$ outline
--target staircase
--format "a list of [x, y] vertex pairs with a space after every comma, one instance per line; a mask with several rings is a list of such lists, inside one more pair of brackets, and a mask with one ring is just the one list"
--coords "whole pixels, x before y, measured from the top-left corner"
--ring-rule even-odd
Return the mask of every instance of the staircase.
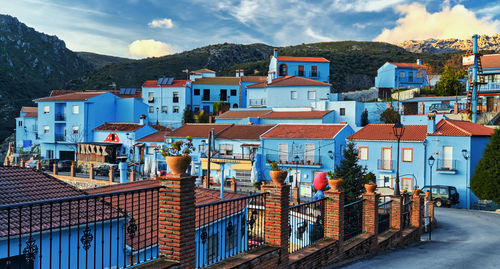
[[482, 54], [476, 52], [475, 57], [477, 57], [478, 68], [478, 72], [477, 76], [479, 81], [474, 83], [473, 79], [473, 75], [471, 71], [471, 73], [469, 73], [468, 84], [469, 86], [467, 90], [467, 95], [466, 110], [467, 114], [472, 112], [472, 106], [471, 101], [472, 103], [473, 98], [477, 99], [479, 94], [479, 87], [476, 92], [476, 96], [473, 96], [473, 92], [474, 86], [479, 85], [487, 84], [483, 75], [483, 71], [482, 67], [481, 58]]

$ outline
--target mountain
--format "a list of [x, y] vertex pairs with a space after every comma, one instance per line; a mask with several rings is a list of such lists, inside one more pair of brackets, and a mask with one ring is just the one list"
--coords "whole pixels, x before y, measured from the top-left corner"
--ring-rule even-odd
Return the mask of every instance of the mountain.
[[40, 33], [20, 22], [14, 17], [0, 14], [0, 121], [3, 123], [0, 128], [0, 139], [7, 137], [15, 126], [15, 120], [22, 106], [34, 106], [32, 100], [48, 94], [52, 88], [61, 88], [68, 81], [77, 78], [94, 69], [92, 65], [71, 51], [67, 49], [64, 42], [56, 37]]
[[130, 61], [134, 61], [132, 59], [124, 58], [120, 57], [103, 55], [89, 52], [75, 52], [79, 57], [85, 60], [90, 63], [97, 69], [110, 64], [126, 62]]
[[[420, 53], [424, 52], [429, 53], [437, 53], [452, 52], [472, 50], [472, 38], [464, 40], [456, 39], [446, 39], [442, 40], [440, 39], [414, 40], [406, 41], [396, 44], [410, 52]], [[479, 36], [478, 44], [479, 50], [491, 51], [500, 52], [500, 34], [495, 34], [491, 36], [483, 35]]]

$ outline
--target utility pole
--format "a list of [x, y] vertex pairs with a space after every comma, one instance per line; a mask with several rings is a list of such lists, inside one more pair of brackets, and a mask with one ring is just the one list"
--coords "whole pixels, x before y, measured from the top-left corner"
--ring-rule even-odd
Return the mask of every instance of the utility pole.
[[209, 189], [210, 185], [210, 169], [212, 150], [212, 140], [214, 128], [209, 131], [208, 140], [208, 156], [207, 171], [207, 175], [206, 177], [207, 183], [206, 185]]

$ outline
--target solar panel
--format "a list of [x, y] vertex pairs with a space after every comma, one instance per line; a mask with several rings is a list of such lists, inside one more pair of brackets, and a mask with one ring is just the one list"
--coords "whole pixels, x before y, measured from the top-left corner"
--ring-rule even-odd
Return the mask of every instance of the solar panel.
[[170, 85], [171, 85], [174, 79], [173, 77], [168, 77], [170, 78], [166, 78], [168, 79], [165, 84]]
[[157, 80], [157, 85], [162, 85], [162, 83], [164, 79], [165, 78], [161, 77]]
[[125, 94], [124, 91], [125, 93], [126, 88], [120, 88], [120, 94]]
[[125, 94], [128, 95], [130, 95], [130, 91], [131, 89], [130, 88], [126, 88]]
[[137, 90], [136, 88], [130, 88], [129, 91], [130, 89], [130, 94], [133, 95], [135, 95]]

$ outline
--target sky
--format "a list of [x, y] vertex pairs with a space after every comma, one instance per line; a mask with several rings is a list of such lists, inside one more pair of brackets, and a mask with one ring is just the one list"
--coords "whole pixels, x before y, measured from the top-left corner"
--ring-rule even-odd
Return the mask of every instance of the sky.
[[492, 35], [500, 32], [500, 0], [420, 0], [416, 1], [398, 0], [0, 0], [0, 13], [17, 17], [20, 21], [37, 30], [64, 40], [69, 49], [137, 59], [172, 54], [199, 47], [226, 42], [243, 44], [262, 43], [275, 46], [283, 46], [315, 42], [352, 40], [396, 43], [406, 40], [422, 40], [430, 38], [451, 38], [468, 39], [475, 33]]

